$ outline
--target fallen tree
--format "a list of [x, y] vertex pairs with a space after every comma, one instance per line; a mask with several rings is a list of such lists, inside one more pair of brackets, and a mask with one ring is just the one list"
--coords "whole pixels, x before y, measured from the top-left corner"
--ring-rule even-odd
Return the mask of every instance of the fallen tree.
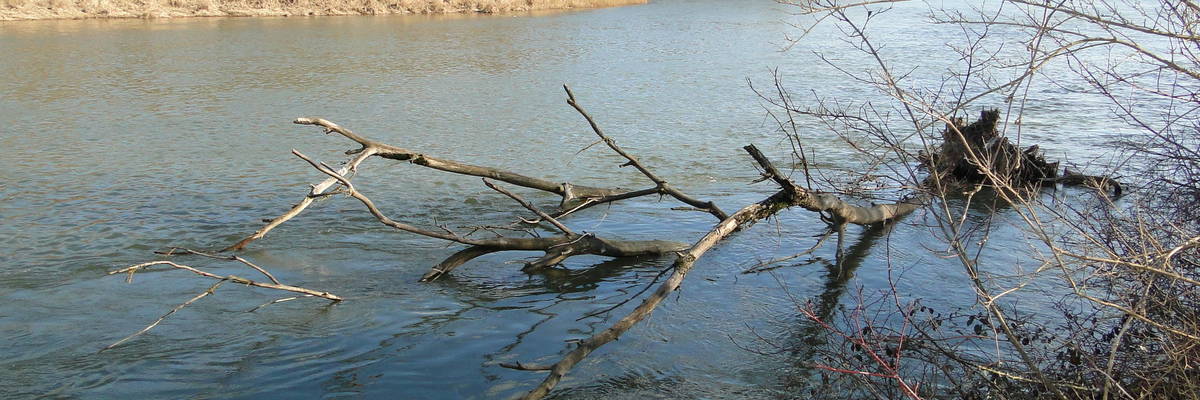
[[[504, 170], [445, 159], [372, 140], [322, 118], [298, 118], [294, 123], [319, 127], [327, 134], [337, 134], [361, 146], [346, 153], [353, 156], [338, 169], [293, 149], [292, 153], [328, 178], [313, 185], [300, 202], [250, 235], [219, 252], [238, 252], [305, 210], [317, 198], [344, 194], [358, 201], [379, 223], [396, 230], [466, 246], [430, 268], [419, 280], [430, 283], [474, 259], [487, 254], [509, 251], [542, 251], [543, 256], [524, 264], [523, 271], [532, 273], [581, 254], [614, 257], [675, 255], [670, 276], [634, 309], [611, 326], [579, 342], [561, 360], [551, 365], [501, 364], [512, 369], [550, 372], [546, 378], [523, 398], [536, 399], [547, 395], [578, 362], [600, 347], [615, 340], [652, 313], [665, 298], [679, 288], [687, 274], [709, 250], [734, 233], [793, 206], [817, 213], [829, 229], [806, 254], [821, 246], [829, 236], [837, 234], [837, 263], [841, 265], [847, 225], [872, 226], [891, 222], [921, 207], [927, 197], [928, 183], [896, 201], [863, 206], [837, 195], [794, 183], [752, 144], [744, 147], [765, 181], [769, 180], [781, 188], [775, 193], [728, 215], [711, 201], [698, 199], [679, 190], [617, 144], [577, 102], [573, 93], [565, 86], [568, 102], [587, 122], [599, 141], [627, 161], [621, 165], [634, 167], [650, 182], [647, 188], [636, 190], [596, 187], [547, 180]], [[512, 199], [536, 217], [515, 222], [510, 226], [528, 229], [540, 226], [558, 233], [551, 236], [497, 236], [482, 238], [454, 232], [450, 227], [424, 228], [388, 217], [352, 180], [364, 161], [374, 157], [404, 162], [449, 173], [480, 177], [484, 185]], [[997, 178], [990, 167], [1002, 162], [1009, 174], [1032, 186], [1061, 181], [1056, 164], [1046, 163], [1035, 148], [1018, 151], [1005, 139], [995, 134], [995, 112], [987, 112], [973, 125], [948, 124], [945, 141], [938, 152], [922, 159], [931, 177], [946, 178], [979, 186]], [[667, 196], [696, 210], [708, 213], [719, 221], [704, 236], [690, 245], [666, 240], [626, 240], [589, 233], [578, 233], [559, 221], [577, 211], [602, 204], [650, 195]], [[154, 327], [169, 315], [211, 293], [223, 282], [230, 281], [340, 301], [334, 294], [281, 285], [268, 272], [237, 256], [221, 256], [193, 250], [163, 252], [165, 256], [194, 255], [232, 260], [251, 266], [271, 279], [274, 284], [263, 284], [236, 277], [212, 274], [169, 261], [153, 261], [111, 272], [131, 274], [146, 266], [163, 265], [188, 270], [219, 281], [198, 296], [180, 305], [141, 331], [108, 347], [116, 346]], [[496, 182], [537, 190], [561, 197], [556, 210], [543, 211]]]

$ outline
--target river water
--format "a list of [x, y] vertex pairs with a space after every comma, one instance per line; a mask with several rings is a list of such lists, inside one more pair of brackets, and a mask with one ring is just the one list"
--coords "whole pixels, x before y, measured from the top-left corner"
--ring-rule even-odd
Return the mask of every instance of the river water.
[[[521, 393], [539, 383], [543, 374], [502, 369], [499, 362], [555, 362], [577, 340], [608, 326], [616, 317], [578, 318], [622, 301], [648, 283], [670, 260], [570, 259], [563, 270], [529, 276], [511, 262], [533, 254], [499, 254], [476, 260], [436, 283], [417, 283], [422, 273], [458, 247], [383, 228], [351, 198], [322, 201], [241, 253], [288, 283], [336, 293], [348, 300], [336, 306], [308, 298], [244, 312], [281, 294], [230, 284], [173, 316], [149, 333], [105, 353], [98, 350], [147, 324], [212, 284], [180, 270], [139, 274], [131, 285], [105, 271], [156, 258], [152, 252], [174, 246], [214, 249], [233, 243], [296, 202], [321, 175], [288, 153], [293, 147], [329, 163], [343, 160], [350, 141], [289, 123], [296, 116], [321, 116], [372, 138], [429, 154], [595, 186], [646, 187], [644, 179], [599, 145], [577, 154], [595, 140], [583, 120], [566, 105], [561, 85], [571, 84], [580, 102], [618, 142], [674, 185], [732, 211], [771, 193], [740, 148], [753, 142], [783, 163], [789, 147], [746, 82], [769, 88], [774, 67], [799, 94], [819, 93], [861, 100], [872, 93], [820, 63], [811, 51], [846, 47], [835, 30], [821, 29], [785, 52], [785, 37], [797, 34], [786, 8], [769, 1], [660, 1], [640, 6], [544, 14], [14, 22], [0, 24], [0, 312], [0, 397], [125, 398], [502, 398]], [[885, 235], [853, 236], [853, 277], [837, 280], [827, 262], [781, 269], [774, 275], [737, 273], [755, 260], [787, 255], [807, 248], [824, 225], [809, 212], [791, 211], [739, 234], [701, 260], [680, 291], [650, 318], [576, 367], [555, 393], [564, 398], [751, 398], [803, 396], [808, 362], [802, 350], [770, 355], [746, 350], [803, 345], [811, 328], [794, 309], [797, 301], [814, 297], [832, 309], [862, 288], [867, 293], [886, 287], [888, 267], [905, 274], [899, 289], [930, 304], [970, 305], [973, 297], [956, 263], [937, 257], [921, 212]], [[394, 218], [422, 226], [504, 224], [521, 214], [515, 205], [473, 179], [383, 160], [368, 160], [355, 183]], [[715, 221], [703, 213], [672, 211], [673, 202], [647, 198], [590, 210], [568, 220], [574, 229], [625, 238], [695, 240]], [[1113, 131], [1050, 102], [1039, 117], [1073, 118], [1081, 125], [1066, 133], [1041, 130], [1031, 117], [1024, 128], [1051, 156], [1096, 157], [1078, 148], [1107, 143]], [[937, 53], [955, 36], [939, 27], [918, 28], [900, 16], [916, 16], [922, 10], [901, 8], [879, 28], [909, 43], [888, 51]], [[852, 151], [812, 124], [804, 126], [824, 170], [853, 169]], [[1036, 267], [1010, 254], [1025, 250], [1025, 242], [993, 239], [996, 269]], [[180, 261], [217, 272], [251, 276], [242, 266], [183, 257]], [[1015, 235], [1015, 220], [999, 224], [997, 236]], [[520, 192], [548, 208], [555, 200], [537, 193]], [[834, 248], [827, 246], [816, 254], [830, 260]]]

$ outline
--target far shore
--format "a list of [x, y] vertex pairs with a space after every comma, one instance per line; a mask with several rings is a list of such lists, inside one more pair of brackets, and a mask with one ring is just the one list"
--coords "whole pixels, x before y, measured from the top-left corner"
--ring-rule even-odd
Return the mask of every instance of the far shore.
[[211, 17], [254, 16], [291, 16], [473, 13], [496, 13], [579, 8], [592, 8], [644, 4], [648, 0], [0, 0], [0, 21], [59, 19]]

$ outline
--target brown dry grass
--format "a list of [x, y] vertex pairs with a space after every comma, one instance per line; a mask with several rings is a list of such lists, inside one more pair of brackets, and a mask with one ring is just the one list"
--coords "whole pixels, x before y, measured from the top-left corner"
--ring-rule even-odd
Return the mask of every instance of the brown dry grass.
[[261, 16], [405, 14], [478, 12], [491, 13], [556, 9], [603, 7], [646, 3], [648, 0], [0, 0], [0, 20], [106, 18], [152, 18], [206, 16]]

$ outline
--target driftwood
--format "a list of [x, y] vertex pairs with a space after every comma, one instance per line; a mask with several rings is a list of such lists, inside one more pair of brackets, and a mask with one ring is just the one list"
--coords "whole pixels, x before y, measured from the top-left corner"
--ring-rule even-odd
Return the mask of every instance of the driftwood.
[[[765, 180], [772, 181], [780, 190], [729, 215], [710, 201], [696, 198], [675, 187], [621, 147], [595, 121], [579, 104], [566, 86], [567, 103], [583, 117], [601, 142], [649, 180], [648, 188], [633, 190], [589, 186], [566, 182], [555, 182], [509, 171], [440, 158], [369, 139], [322, 118], [296, 118], [295, 124], [316, 126], [355, 142], [359, 147], [346, 153], [353, 156], [338, 169], [293, 150], [293, 154], [327, 177], [313, 186], [300, 202], [247, 237], [221, 251], [239, 251], [305, 210], [317, 198], [344, 194], [358, 201], [381, 224], [398, 231], [433, 238], [464, 246], [419, 277], [428, 283], [483, 255], [508, 251], [542, 251], [542, 257], [526, 263], [523, 270], [532, 273], [580, 254], [614, 257], [657, 255], [676, 257], [668, 277], [633, 310], [609, 327], [578, 343], [553, 365], [505, 364], [501, 366], [522, 370], [548, 372], [548, 376], [524, 398], [534, 399], [546, 396], [574, 366], [598, 348], [613, 341], [653, 313], [659, 304], [682, 285], [685, 278], [703, 256], [727, 237], [787, 208], [799, 208], [816, 213], [827, 226], [827, 231], [805, 255], [820, 247], [828, 237], [837, 234], [837, 265], [841, 266], [847, 225], [878, 226], [920, 209], [927, 196], [919, 192], [892, 203], [862, 206], [836, 195], [796, 184], [777, 169], [768, 158], [753, 145], [744, 147]], [[553, 236], [497, 236], [483, 238], [455, 232], [446, 227], [425, 228], [388, 217], [353, 180], [354, 175], [366, 160], [373, 157], [394, 160], [451, 173], [482, 178], [482, 184], [506, 196], [535, 217], [515, 222], [513, 226], [544, 227], [553, 231]], [[979, 120], [969, 125], [958, 119], [947, 127], [942, 145], [932, 154], [923, 154], [920, 159], [931, 175], [969, 184], [992, 184], [1005, 187], [1036, 187], [1050, 183], [1090, 184], [1120, 192], [1120, 186], [1110, 179], [1069, 173], [1057, 174], [1058, 164], [1047, 162], [1035, 146], [1021, 150], [996, 133], [998, 111], [985, 111]], [[669, 197], [691, 208], [705, 211], [719, 221], [702, 237], [691, 245], [663, 240], [625, 240], [572, 230], [563, 220], [574, 212], [601, 204], [650, 195]], [[169, 261], [152, 261], [112, 272], [130, 274], [148, 266], [165, 265], [217, 280], [211, 287], [174, 309], [143, 330], [117, 342], [114, 346], [149, 330], [176, 311], [208, 295], [227, 281], [337, 301], [342, 298], [323, 292], [283, 285], [261, 268], [240, 257], [186, 250], [172, 252], [168, 255], [194, 255], [240, 262], [263, 273], [272, 283], [254, 281], [230, 275], [218, 275]], [[560, 197], [557, 209], [540, 210], [504, 185], [533, 189]]]
[[[358, 200], [383, 224], [402, 231], [463, 244], [470, 246], [452, 255], [434, 267], [422, 277], [422, 281], [431, 281], [474, 258], [490, 253], [511, 250], [541, 250], [546, 255], [525, 265], [524, 271], [532, 271], [556, 264], [574, 255], [589, 254], [619, 257], [675, 253], [676, 260], [672, 267], [672, 275], [634, 310], [608, 329], [582, 341], [560, 361], [552, 366], [544, 366], [516, 363], [503, 365], [510, 368], [534, 371], [550, 371], [550, 375], [524, 398], [534, 399], [544, 397], [570, 369], [594, 350], [614, 340], [645, 318], [672, 292], [678, 288], [697, 260], [720, 241], [742, 228], [787, 208], [796, 206], [828, 216], [832, 230], [839, 233], [839, 259], [846, 224], [867, 225], [888, 222], [911, 212], [921, 205], [916, 202], [901, 202], [864, 207], [854, 205], [832, 194], [813, 191], [799, 186], [779, 172], [757, 148], [751, 145], [744, 148], [762, 168], [764, 177], [777, 183], [782, 189], [773, 195], [724, 218], [706, 235], [690, 246], [666, 241], [622, 241], [603, 239], [593, 235], [578, 235], [563, 225], [552, 216], [534, 208], [528, 202], [484, 179], [485, 184], [509, 196], [555, 226], [563, 235], [553, 237], [523, 238], [504, 237], [484, 239], [472, 239], [449, 232], [428, 230], [392, 220], [383, 213], [345, 177], [326, 164], [315, 161], [297, 151], [292, 152], [323, 173], [338, 181], [344, 193]], [[655, 184], [654, 192], [636, 191], [627, 193], [666, 194], [715, 215], [722, 212], [713, 203], [694, 200], [675, 189], [621, 149], [597, 127], [591, 117], [576, 103], [568, 90], [570, 104], [586, 117], [598, 136]], [[364, 145], [362, 151], [377, 154], [383, 145], [358, 136], [324, 119], [297, 119], [297, 123], [323, 126], [332, 131], [338, 131]], [[543, 181], [521, 176], [523, 178], [504, 181], [517, 184]], [[511, 177], [516, 174], [490, 169], [496, 172], [492, 177]], [[599, 201], [608, 201], [620, 195], [602, 195]]]
[[[481, 166], [436, 157], [372, 140], [322, 118], [298, 118], [294, 123], [321, 127], [326, 134], [335, 133], [358, 144], [359, 148], [346, 152], [353, 157], [338, 169], [293, 150], [293, 154], [328, 177], [312, 186], [304, 198], [285, 213], [272, 219], [252, 234], [222, 250], [226, 252], [241, 250], [306, 209], [317, 198], [343, 194], [355, 199], [382, 224], [396, 230], [460, 244], [466, 246], [434, 266], [419, 279], [426, 282], [433, 281], [475, 258], [492, 253], [516, 250], [542, 251], [545, 255], [524, 265], [523, 271], [532, 272], [560, 263], [570, 257], [585, 254], [618, 257], [653, 255], [673, 255], [677, 258], [670, 269], [671, 275], [635, 309], [612, 326], [581, 342], [560, 361], [551, 366], [508, 364], [503, 366], [524, 370], [549, 371], [549, 376], [525, 398], [539, 398], [547, 394], [573, 366], [597, 348], [616, 339], [650, 314], [672, 292], [679, 288], [686, 276], [705, 253], [731, 234], [790, 207], [798, 207], [818, 213], [829, 226], [828, 235], [837, 234], [839, 263], [841, 258], [846, 224], [868, 225], [887, 222], [911, 212], [920, 206], [916, 200], [862, 207], [852, 204], [832, 194], [819, 192], [797, 185], [776, 169], [753, 144], [744, 148], [762, 171], [763, 179], [775, 182], [782, 189], [760, 202], [744, 207], [732, 215], [726, 213], [712, 202], [696, 198], [675, 187], [634, 156], [620, 147], [578, 103], [570, 89], [564, 86], [568, 104], [584, 118], [601, 143], [626, 160], [621, 166], [632, 166], [650, 181], [649, 187], [637, 190], [597, 187], [548, 180], [491, 167]], [[450, 173], [481, 177], [485, 185], [510, 198], [537, 217], [516, 224], [534, 225], [549, 224], [557, 235], [526, 237], [504, 236], [481, 238], [456, 233], [448, 228], [428, 229], [390, 218], [353, 182], [353, 176], [367, 159], [373, 157], [401, 161]], [[597, 205], [649, 195], [669, 196], [694, 210], [707, 212], [719, 221], [707, 234], [691, 245], [663, 240], [626, 241], [590, 233], [577, 233], [559, 220], [577, 211]], [[166, 261], [155, 261], [113, 272], [132, 272], [150, 265], [166, 265], [195, 272], [219, 281], [206, 291], [176, 308], [131, 338], [148, 330], [179, 309], [212, 293], [222, 282], [231, 281], [266, 287], [259, 283], [248, 283], [242, 278], [212, 274]], [[556, 210], [542, 211], [498, 183], [534, 189], [561, 197]], [[235, 256], [228, 257], [189, 250], [181, 253], [233, 260], [252, 266], [248, 261]], [[308, 295], [340, 300], [327, 293], [315, 292]], [[825, 242], [823, 237], [813, 249]]]
[[[547, 180], [490, 167], [480, 166], [435, 157], [369, 139], [321, 118], [297, 118], [295, 124], [319, 126], [327, 133], [337, 133], [361, 146], [346, 153], [353, 156], [340, 168], [336, 169], [293, 150], [294, 154], [329, 177], [313, 185], [307, 194], [284, 214], [269, 220], [256, 232], [216, 253], [239, 251], [301, 213], [318, 198], [341, 194], [345, 194], [361, 202], [380, 223], [401, 231], [468, 245], [433, 267], [421, 277], [421, 281], [433, 281], [474, 258], [494, 252], [521, 250], [543, 251], [545, 256], [525, 264], [524, 271], [531, 272], [558, 264], [570, 257], [585, 254], [618, 257], [670, 254], [687, 248], [687, 244], [662, 240], [627, 241], [574, 232], [556, 219], [589, 207], [642, 196], [657, 195], [668, 196], [723, 220], [728, 216], [712, 202], [691, 197], [650, 171], [648, 167], [618, 146], [615, 141], [606, 135], [584, 109], [577, 105], [570, 89], [565, 87], [569, 103], [585, 118], [601, 142], [628, 161], [621, 166], [632, 166], [649, 179], [654, 186], [638, 190], [594, 187]], [[458, 234], [442, 226], [441, 230], [425, 229], [389, 218], [364, 194], [350, 180], [361, 164], [372, 156], [399, 161], [452, 173], [481, 177], [487, 186], [509, 197], [537, 215], [537, 219], [520, 221], [524, 224], [550, 223], [563, 234], [550, 237], [509, 237], [477, 238]], [[174, 249], [161, 255], [194, 255], [240, 262], [267, 276], [273, 283], [263, 283], [231, 275], [219, 275], [170, 261], [152, 261], [117, 270], [110, 273], [134, 273], [148, 267], [163, 265], [192, 272], [218, 281], [199, 295], [176, 307], [142, 330], [106, 348], [111, 348], [150, 330], [172, 314], [215, 291], [222, 283], [230, 281], [246, 285], [298, 293], [304, 297], [321, 297], [335, 302], [343, 299], [330, 293], [281, 284], [266, 270], [238, 256], [222, 256], [200, 251]], [[537, 209], [520, 197], [490, 180], [542, 191], [561, 196], [559, 208], [549, 213]], [[297, 297], [274, 300], [255, 308], [290, 300]]]
[[705, 235], [686, 249], [678, 253], [671, 276], [637, 307], [610, 327], [577, 343], [576, 347], [559, 361], [551, 366], [543, 366], [517, 363], [504, 365], [511, 368], [534, 371], [550, 371], [548, 375], [540, 385], [525, 395], [522, 399], [539, 399], [548, 394], [573, 366], [599, 347], [618, 339], [622, 334], [650, 315], [665, 298], [678, 289], [699, 258], [721, 241], [744, 227], [771, 216], [786, 208], [798, 206], [811, 211], [828, 213], [832, 215], [839, 232], [844, 232], [845, 223], [865, 225], [887, 222], [911, 212], [920, 205], [905, 202], [864, 207], [854, 206], [831, 194], [815, 192], [800, 187], [780, 173], [764, 155], [752, 144], [744, 148], [763, 169], [765, 176], [781, 186], [781, 190], [761, 201], [745, 207], [720, 222]]
[[1048, 162], [1036, 144], [1021, 150], [997, 131], [1000, 114], [997, 109], [982, 111], [979, 119], [969, 124], [960, 118], [956, 118], [946, 125], [940, 147], [932, 154], [920, 153], [918, 157], [923, 166], [932, 173], [960, 184], [983, 184], [1001, 188], [1034, 189], [1050, 184], [1093, 187], [1103, 193], [1111, 192], [1114, 197], [1122, 195], [1122, 187], [1117, 181], [1108, 177], [1082, 174], [1066, 169], [1059, 175], [1059, 162]]
[[580, 235], [569, 231], [560, 236], [548, 237], [503, 237], [480, 239], [469, 238], [449, 231], [432, 231], [396, 221], [384, 215], [372, 201], [355, 188], [349, 180], [333, 171], [328, 165], [314, 161], [301, 153], [293, 150], [294, 154], [303, 159], [322, 172], [340, 181], [344, 186], [346, 194], [358, 200], [383, 224], [399, 230], [420, 235], [464, 244], [472, 246], [467, 253], [460, 251], [436, 266], [422, 278], [423, 282], [433, 280], [475, 257], [497, 251], [522, 250], [536, 250], [545, 252], [545, 256], [537, 260], [526, 264], [525, 271], [531, 271], [557, 264], [570, 256], [588, 254], [621, 257], [661, 254], [681, 249], [684, 245], [674, 242], [654, 240], [648, 241], [627, 241], [603, 239], [593, 235]]
[[[530, 272], [560, 263], [571, 256], [586, 254], [619, 257], [667, 254], [687, 248], [686, 244], [662, 240], [628, 241], [605, 238], [590, 234], [579, 235], [566, 229], [562, 235], [551, 237], [503, 237], [479, 239], [456, 234], [447, 229], [435, 230], [421, 228], [389, 218], [378, 209], [371, 200], [351, 183], [351, 176], [367, 158], [374, 156], [400, 161], [447, 172], [484, 178], [486, 185], [511, 197], [524, 207], [536, 212], [538, 219], [521, 221], [528, 223], [550, 222], [562, 231], [563, 226], [556, 220], [577, 211], [601, 204], [650, 195], [665, 195], [724, 220], [728, 216], [714, 203], [689, 196], [654, 173], [636, 158], [617, 145], [576, 101], [570, 89], [564, 86], [570, 105], [583, 116], [599, 139], [613, 151], [628, 161], [620, 166], [632, 166], [649, 179], [654, 186], [638, 190], [593, 187], [565, 182], [556, 182], [491, 167], [481, 166], [436, 157], [373, 140], [321, 118], [297, 118], [295, 124], [320, 126], [326, 134], [336, 133], [362, 146], [346, 153], [355, 156], [339, 169], [313, 160], [296, 150], [292, 152], [330, 178], [313, 185], [308, 195], [287, 212], [271, 220], [257, 231], [221, 251], [238, 251], [300, 213], [310, 205], [315, 198], [338, 194], [347, 194], [363, 203], [381, 223], [402, 231], [463, 244], [470, 246], [453, 254], [436, 265], [421, 277], [421, 281], [432, 281], [473, 259], [491, 253], [516, 250], [544, 251], [545, 256], [526, 264], [524, 270]], [[548, 213], [532, 209], [529, 203], [487, 180], [494, 180], [554, 194], [561, 198], [559, 208]]]
[[[687, 195], [653, 173], [639, 161], [619, 147], [614, 140], [607, 136], [589, 114], [576, 104], [574, 96], [569, 87], [563, 86], [568, 95], [568, 104], [575, 108], [587, 121], [598, 137], [612, 150], [628, 160], [623, 166], [633, 166], [654, 183], [654, 187], [638, 190], [622, 190], [614, 188], [602, 188], [545, 180], [491, 167], [473, 165], [452, 160], [439, 158], [369, 139], [321, 118], [297, 118], [294, 123], [304, 125], [313, 125], [323, 128], [326, 134], [337, 133], [360, 144], [361, 148], [346, 152], [355, 156], [341, 168], [335, 171], [337, 175], [345, 176], [355, 171], [361, 163], [371, 156], [409, 162], [413, 164], [447, 172], [497, 180], [517, 186], [548, 192], [561, 197], [560, 208], [550, 215], [561, 217], [586, 208], [611, 202], [655, 194], [668, 195], [698, 209], [708, 212], [718, 219], [724, 219], [727, 215], [710, 201], [702, 201]], [[271, 220], [264, 227], [242, 240], [227, 247], [221, 251], [236, 251], [244, 249], [248, 244], [263, 237], [271, 230], [297, 215], [310, 205], [314, 198], [321, 197], [339, 181], [332, 177], [312, 186], [309, 195], [287, 212]]]

